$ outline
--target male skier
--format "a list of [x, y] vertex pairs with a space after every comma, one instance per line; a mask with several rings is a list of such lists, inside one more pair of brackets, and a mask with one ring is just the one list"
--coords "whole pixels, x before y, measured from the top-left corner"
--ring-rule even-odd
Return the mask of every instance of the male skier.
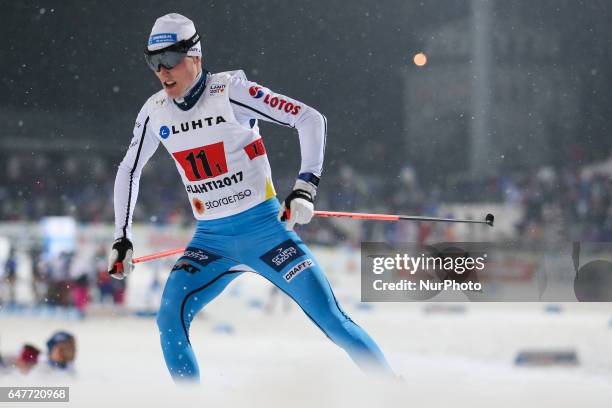
[[[324, 274], [312, 253], [293, 230], [295, 223], [306, 224], [311, 220], [314, 210], [313, 203], [322, 169], [326, 132], [326, 119], [319, 112], [294, 99], [273, 92], [247, 79], [241, 70], [214, 74], [202, 69], [200, 38], [192, 21], [180, 14], [168, 14], [157, 19], [152, 29], [145, 52], [145, 59], [164, 88], [148, 99], [136, 119], [133, 138], [117, 173], [114, 191], [116, 227], [109, 263], [109, 274], [121, 280], [133, 269], [131, 233], [132, 215], [136, 202], [142, 168], [161, 142], [174, 160], [183, 182], [197, 223], [193, 238], [173, 268], [165, 286], [157, 319], [165, 362], [174, 380], [199, 380], [199, 369], [189, 338], [189, 328], [194, 316], [233, 280], [245, 271], [254, 271], [267, 279], [293, 299], [313, 322], [333, 341], [345, 350], [360, 367], [391, 374], [390, 369], [381, 351], [369, 335], [349, 318], [340, 307]], [[292, 192], [280, 205], [272, 183], [271, 171], [258, 126], [258, 119], [298, 129], [301, 150], [301, 169]]]

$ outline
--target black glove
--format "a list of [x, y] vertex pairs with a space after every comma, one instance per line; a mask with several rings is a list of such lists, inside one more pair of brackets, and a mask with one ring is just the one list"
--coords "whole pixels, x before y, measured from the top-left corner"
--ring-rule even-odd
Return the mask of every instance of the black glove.
[[116, 239], [112, 246], [109, 258], [108, 272], [113, 278], [120, 279], [124, 279], [134, 268], [134, 264], [132, 263], [133, 245], [129, 239], [123, 237]]

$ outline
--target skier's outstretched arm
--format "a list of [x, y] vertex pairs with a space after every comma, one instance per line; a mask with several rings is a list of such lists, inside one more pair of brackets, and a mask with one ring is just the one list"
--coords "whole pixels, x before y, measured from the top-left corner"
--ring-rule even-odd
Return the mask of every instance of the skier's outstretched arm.
[[144, 166], [156, 150], [159, 144], [159, 139], [150, 131], [147, 104], [145, 104], [138, 115], [134, 128], [133, 136], [125, 156], [118, 167], [114, 187], [115, 230], [114, 235], [115, 240], [111, 249], [108, 269], [111, 276], [121, 280], [132, 270], [131, 260], [133, 252], [131, 226], [132, 228], [132, 218], [138, 195], [140, 175]]

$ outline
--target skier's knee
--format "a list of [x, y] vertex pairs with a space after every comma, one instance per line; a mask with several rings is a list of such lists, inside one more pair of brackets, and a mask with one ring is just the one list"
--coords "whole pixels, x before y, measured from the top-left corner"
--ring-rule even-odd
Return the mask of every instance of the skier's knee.
[[351, 319], [346, 315], [338, 310], [334, 310], [327, 313], [319, 319], [317, 322], [324, 332], [334, 341], [347, 337], [350, 337], [350, 326], [354, 325]]
[[176, 320], [170, 312], [169, 307], [165, 307], [161, 306], [158, 311], [156, 321], [157, 326], [161, 334], [173, 328], [172, 326], [176, 324]]

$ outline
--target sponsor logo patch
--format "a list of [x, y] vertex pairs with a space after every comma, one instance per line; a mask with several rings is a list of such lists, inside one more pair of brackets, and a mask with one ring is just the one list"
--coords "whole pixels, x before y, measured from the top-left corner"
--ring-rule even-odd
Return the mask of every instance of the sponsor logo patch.
[[222, 116], [218, 116], [214, 117], [206, 117], [196, 120], [188, 121], [180, 123], [181, 124], [164, 125], [160, 127], [160, 136], [164, 139], [168, 138], [170, 134], [174, 135], [177, 134], [191, 131], [205, 127], [209, 127], [221, 124], [227, 122]]
[[294, 260], [304, 255], [304, 253], [293, 240], [289, 239], [280, 244], [259, 257], [261, 260], [270, 266], [275, 270], [279, 272], [286, 266]]
[[209, 89], [209, 94], [212, 95], [220, 95], [224, 93], [225, 91], [226, 85], [224, 84], [222, 84], [212, 83]]
[[150, 36], [148, 44], [151, 45], [162, 43], [173, 43], [177, 42], [177, 34], [175, 33], [161, 33]]
[[220, 198], [221, 199], [206, 201], [205, 206], [207, 210], [222, 207], [230, 204], [234, 204], [242, 200], [251, 196], [253, 192], [249, 189], [245, 189], [244, 191], [240, 191], [234, 194]]
[[170, 129], [166, 126], [161, 126], [160, 129], [159, 134], [162, 139], [166, 139], [169, 137], [170, 133]]
[[209, 252], [195, 247], [187, 247], [183, 254], [177, 261], [172, 271], [184, 270], [190, 273], [195, 273], [200, 272], [201, 268], [220, 258], [220, 257]]
[[249, 93], [253, 98], [258, 99], [264, 97], [263, 102], [271, 107], [284, 112], [289, 113], [293, 115], [298, 115], [302, 107], [302, 106], [293, 103], [286, 100], [273, 95], [269, 93], [265, 93], [259, 86], [251, 86], [249, 89]]
[[188, 262], [182, 261], [180, 261], [176, 263], [172, 269], [172, 272], [180, 271], [182, 270], [192, 274], [196, 273], [200, 271], [201, 270]]
[[258, 86], [251, 86], [249, 89], [249, 93], [252, 97], [257, 99], [263, 97], [264, 93]]
[[195, 209], [198, 214], [203, 214], [205, 210], [204, 209], [204, 205], [201, 200], [197, 199], [199, 198], [194, 198], [192, 201], [192, 203]]
[[288, 271], [289, 272], [285, 273], [284, 278], [287, 282], [289, 282], [299, 274], [305, 270], [309, 268], [314, 265], [314, 261], [309, 258], [299, 263]]

